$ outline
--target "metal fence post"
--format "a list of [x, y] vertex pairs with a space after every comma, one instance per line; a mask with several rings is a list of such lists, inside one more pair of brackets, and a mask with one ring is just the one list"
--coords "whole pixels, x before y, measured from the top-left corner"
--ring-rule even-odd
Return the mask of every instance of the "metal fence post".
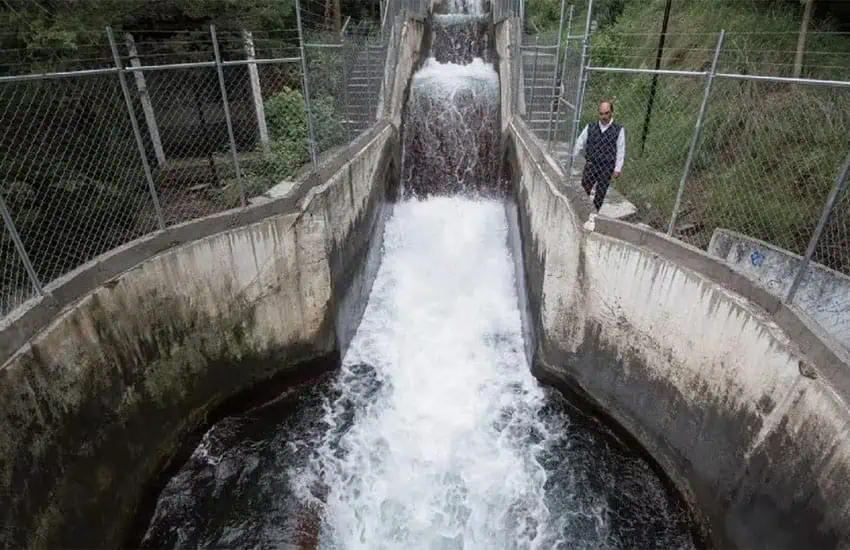
[[227, 127], [230, 147], [240, 193], [241, 204], [244, 208], [247, 204], [245, 190], [242, 179], [237, 149], [234, 134], [223, 72], [223, 68], [216, 33], [215, 26], [210, 24], [210, 32], [213, 45], [216, 67], [223, 104], [226, 125]]
[[[568, 79], [570, 75], [568, 64], [570, 60], [570, 34], [573, 24], [573, 16], [575, 16], [575, 6], [570, 6], [570, 22], [567, 28], [567, 43], [564, 49], [563, 69], [561, 71], [561, 85], [558, 91], [558, 121], [555, 126], [553, 138], [563, 134], [563, 125], [565, 117], [565, 113], [561, 110], [564, 105], [569, 106], [569, 102], [564, 97], [567, 93]], [[572, 145], [567, 137], [567, 146], [570, 147]], [[571, 107], [575, 110], [575, 104]]]
[[310, 94], [309, 77], [306, 54], [304, 43], [303, 30], [300, 9], [300, 0], [295, 0], [296, 19], [298, 32], [300, 53], [302, 68], [302, 83], [307, 119], [308, 141], [308, 147], [314, 171], [318, 172], [319, 165], [318, 160], [318, 155], [316, 149], [317, 145], [315, 140], [314, 131], [313, 119]]
[[116, 67], [118, 76], [131, 124], [137, 146], [141, 159], [149, 191], [150, 192], [160, 231], [165, 229], [165, 224], [163, 215], [154, 183], [150, 167], [134, 110], [119, 52], [115, 41], [111, 27], [106, 26], [106, 32]]
[[342, 46], [340, 50], [342, 58], [342, 67], [343, 71], [342, 78], [342, 92], [344, 125], [346, 130], [346, 139], [350, 141], [353, 135], [352, 120], [352, 116], [349, 98], [349, 91], [350, 73], [348, 65], [349, 57], [354, 57], [349, 53], [350, 47], [350, 41], [346, 39], [345, 33], [340, 37]]
[[520, 32], [519, 39], [519, 46], [521, 47], [523, 43], [524, 39], [524, 27], [525, 19], [524, 0], [517, 0], [519, 7], [518, 11]]
[[529, 100], [526, 106], [526, 114], [528, 118], [529, 126], [532, 126], [534, 109], [535, 91], [537, 80], [537, 69], [539, 54], [539, 33], [535, 38], [535, 51], [532, 72], [531, 87]]
[[788, 292], [785, 302], [791, 304], [801, 283], [825, 227], [850, 170], [850, 151], [844, 161], [837, 174], [835, 183], [831, 191], [817, 226], [808, 244], [806, 252], [803, 260]]
[[[552, 151], [552, 145], [554, 125], [555, 107], [561, 96], [560, 89], [563, 85], [566, 72], [566, 63], [569, 52], [569, 39], [574, 11], [574, 6], [571, 6], [570, 11], [567, 30], [567, 44], [563, 58], [564, 70], [559, 71], [559, 64], [562, 60], [560, 55], [562, 39], [563, 13], [565, 2], [562, 0], [562, 4], [561, 21], [558, 36], [558, 45], [555, 62], [555, 71], [553, 75], [552, 94], [552, 101], [550, 111], [550, 118], [548, 132], [548, 144], [550, 152]], [[560, 71], [561, 77], [560, 88], [558, 85], [558, 75]], [[558, 105], [559, 110], [561, 105]]]
[[725, 28], [720, 33], [714, 55], [710, 71], [706, 76], [704, 92], [686, 162], [680, 182], [670, 221], [667, 230], [667, 235], [672, 236], [675, 229], [675, 225], [680, 208], [684, 190], [694, 158], [701, 134], [705, 115], [714, 79], [716, 74], [717, 66], [725, 36]]
[[575, 159], [574, 156], [574, 145], [579, 134], [579, 128], [583, 99], [585, 88], [584, 84], [587, 78], [587, 64], [588, 52], [590, 44], [590, 34], [592, 21], [593, 5], [593, 0], [589, 0], [586, 20], [585, 33], [582, 45], [582, 50], [579, 69], [574, 107], [573, 124], [572, 122], [569, 158], [569, 165], [567, 171], [567, 179], [571, 177]]
[[2, 217], [7, 229], [9, 232], [16, 250], [20, 257], [34, 289], [38, 294], [43, 296], [45, 294], [40, 281], [17, 231], [1, 193], [0, 195], [0, 217]]

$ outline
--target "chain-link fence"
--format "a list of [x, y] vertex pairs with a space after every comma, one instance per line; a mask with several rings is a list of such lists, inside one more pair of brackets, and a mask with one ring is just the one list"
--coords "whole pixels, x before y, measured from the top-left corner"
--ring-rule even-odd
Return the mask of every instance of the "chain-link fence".
[[828, 213], [829, 216], [814, 250], [812, 260], [821, 265], [826, 266], [843, 274], [850, 276], [850, 225], [850, 182], [846, 173], [850, 159], [849, 152], [841, 171], [837, 176], [836, 181], [835, 200], [831, 209]]
[[522, 20], [525, 2], [521, 0], [491, 0], [490, 4], [492, 12], [492, 16], [494, 23], [498, 23], [509, 17], [516, 17]]
[[[606, 193], [622, 195], [637, 211], [631, 218], [738, 264], [784, 300], [794, 302], [823, 323], [845, 310], [850, 294], [850, 183], [842, 180], [842, 162], [850, 152], [850, 90], [850, 69], [828, 64], [846, 52], [804, 51], [806, 78], [792, 78], [794, 50], [787, 45], [774, 52], [769, 45], [787, 42], [786, 37], [750, 32], [728, 33], [592, 33], [585, 39], [578, 23], [567, 16], [558, 28], [522, 37], [523, 84], [517, 113], [543, 142], [568, 174], [568, 184], [587, 190], [599, 208]], [[598, 121], [609, 112], [623, 133], [603, 133]], [[824, 51], [826, 42], [817, 38], [811, 47]], [[738, 252], [729, 256], [732, 241]], [[768, 270], [755, 271], [767, 261]]]
[[576, 109], [581, 109], [583, 76], [580, 70], [583, 50], [583, 39], [570, 37], [564, 43], [560, 57], [560, 64], [557, 85], [553, 92], [554, 96], [553, 109], [550, 113], [550, 119], [545, 136], [539, 136], [548, 142], [550, 152], [566, 168], [569, 164], [570, 156], [579, 131], [578, 121], [575, 117]]
[[320, 154], [329, 151], [369, 128], [377, 119], [385, 69], [388, 42], [391, 36], [376, 19], [356, 22], [328, 17], [324, 2], [307, 2], [302, 5], [301, 17], [304, 28], [306, 63], [310, 77], [311, 106], [314, 117], [314, 128], [317, 150]]
[[[656, 79], [652, 74], [599, 71], [588, 71], [578, 132], [581, 150], [573, 161], [571, 175], [574, 182], [584, 180], [585, 186], [599, 180], [603, 185], [610, 181], [617, 160], [614, 151], [621, 153], [623, 158], [622, 176], [612, 182], [613, 187], [638, 208], [641, 221], [663, 231], [667, 228], [673, 209], [699, 110], [704, 80], [698, 76], [664, 75], [663, 79]], [[619, 135], [624, 137], [624, 151], [614, 142], [608, 159], [588, 159], [587, 136], [598, 127], [602, 101], [610, 103], [610, 113], [614, 123], [623, 127]], [[577, 147], [571, 143], [570, 148], [575, 154]]]
[[387, 50], [379, 22], [345, 20], [338, 30], [334, 14], [315, 13], [307, 3], [298, 13], [298, 28], [269, 32], [199, 30], [185, 31], [140, 31], [114, 36], [107, 30], [100, 42], [87, 45], [88, 58], [30, 65], [3, 63], [14, 56], [5, 51], [0, 63], [0, 203], [4, 226], [0, 234], [0, 318], [52, 282], [95, 257], [143, 235], [202, 216], [246, 206], [258, 195], [286, 193], [300, 173], [317, 169], [323, 155], [351, 141], [376, 122]]
[[[850, 114], [839, 106], [850, 104], [850, 88], [842, 89], [807, 85], [718, 78], [710, 95], [700, 139], [682, 198], [682, 204], [676, 221], [675, 234], [694, 245], [706, 248], [715, 229], [722, 228], [746, 234], [797, 254], [803, 254], [820, 216], [842, 159], [847, 152], [850, 132]], [[827, 115], [824, 108], [835, 111]]]
[[570, 151], [577, 135], [575, 111], [581, 108], [583, 76], [581, 69], [584, 50], [584, 36], [580, 28], [585, 22], [579, 23], [574, 6], [568, 6], [565, 0], [560, 3], [561, 22], [558, 28], [541, 32], [535, 30], [533, 22], [528, 22], [534, 32], [523, 36], [521, 44], [523, 84], [517, 109], [520, 115], [526, 122], [530, 130], [548, 145], [550, 153], [566, 166], [569, 162]]
[[[51, 281], [94, 257], [157, 228], [155, 209], [146, 184], [144, 168], [116, 73], [96, 73], [76, 77], [3, 82], [0, 86], [0, 177], [5, 205], [40, 281]], [[32, 288], [17, 254], [6, 254], [11, 240], [7, 227], [3, 243], [3, 296], [22, 296]], [[2, 301], [12, 307], [20, 300], [7, 298]]]

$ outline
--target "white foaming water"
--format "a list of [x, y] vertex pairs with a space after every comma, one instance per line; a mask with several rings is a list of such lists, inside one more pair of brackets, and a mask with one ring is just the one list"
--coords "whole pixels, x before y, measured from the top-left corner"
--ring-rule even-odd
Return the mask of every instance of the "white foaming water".
[[[507, 223], [503, 205], [495, 201], [477, 201], [456, 197], [440, 197], [421, 202], [416, 200], [398, 204], [386, 227], [384, 256], [362, 321], [343, 362], [343, 374], [337, 384], [338, 398], [327, 407], [328, 434], [310, 473], [301, 477], [301, 497], [310, 499], [305, 489], [319, 483], [327, 487], [320, 546], [324, 548], [482, 548], [552, 548], [563, 525], [551, 519], [544, 499], [547, 474], [535, 456], [548, 439], [548, 428], [539, 414], [545, 396], [531, 375], [525, 359], [513, 264], [507, 246]], [[373, 388], [362, 381], [362, 364], [376, 369]], [[345, 406], [356, 403], [353, 422]]]
[[481, 15], [485, 14], [484, 7], [484, 0], [445, 0], [445, 5], [449, 8], [451, 13], [458, 14], [466, 13], [470, 14]]
[[448, 100], [460, 90], [470, 90], [478, 94], [486, 94], [491, 97], [498, 97], [499, 89], [499, 77], [492, 63], [486, 63], [480, 58], [475, 58], [471, 63], [464, 65], [452, 63], [440, 63], [434, 57], [429, 57], [412, 77], [411, 86], [412, 93], [425, 94], [431, 97], [440, 97]]
[[489, 18], [487, 15], [480, 13], [462, 14], [464, 13], [453, 13], [449, 14], [433, 14], [432, 19], [434, 24], [443, 26], [462, 25], [467, 25], [471, 23], [489, 23]]

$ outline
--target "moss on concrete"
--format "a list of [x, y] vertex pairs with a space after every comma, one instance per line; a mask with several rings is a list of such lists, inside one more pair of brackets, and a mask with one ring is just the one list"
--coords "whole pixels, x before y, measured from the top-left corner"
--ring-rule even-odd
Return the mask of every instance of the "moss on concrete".
[[[190, 293], [174, 297], [153, 289], [138, 295], [123, 291], [121, 282], [112, 289], [104, 289], [89, 298], [88, 306], [71, 311], [68, 326], [75, 334], [50, 334], [20, 356], [15, 366], [0, 371], [0, 399], [4, 403], [2, 424], [7, 427], [0, 452], [11, 458], [0, 472], [3, 491], [9, 496], [1, 512], [4, 544], [20, 548], [113, 546], [119, 541], [134, 513], [142, 488], [180, 444], [183, 438], [225, 399], [303, 361], [329, 353], [330, 346], [309, 342], [278, 346], [254, 339], [255, 305], [236, 293], [226, 292], [213, 315], [194, 304]], [[58, 354], [50, 350], [61, 348], [63, 338], [92, 345]], [[321, 332], [331, 334], [329, 320]], [[121, 311], [134, 311], [133, 315], [117, 315]]]

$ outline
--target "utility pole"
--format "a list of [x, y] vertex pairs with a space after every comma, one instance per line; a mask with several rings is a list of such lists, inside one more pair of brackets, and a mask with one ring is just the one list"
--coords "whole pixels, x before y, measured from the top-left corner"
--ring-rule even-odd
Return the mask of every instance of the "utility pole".
[[814, 0], [806, 0], [806, 6], [804, 12], [799, 34], [793, 74], [794, 78], [799, 78], [801, 73], [803, 59], [804, 55], [808, 29], [814, 4]]
[[[658, 76], [657, 72], [653, 74], [646, 114], [642, 132], [641, 143], [641, 153], [643, 153], [646, 140], [648, 135], [650, 119], [656, 93]], [[671, 8], [672, 0], [667, 0], [663, 19], [661, 33], [657, 53], [655, 67], [656, 72], [660, 69], [662, 60], [667, 30]]]
[[342, 26], [341, 0], [334, 0], [334, 33], [337, 40], [341, 42]]

